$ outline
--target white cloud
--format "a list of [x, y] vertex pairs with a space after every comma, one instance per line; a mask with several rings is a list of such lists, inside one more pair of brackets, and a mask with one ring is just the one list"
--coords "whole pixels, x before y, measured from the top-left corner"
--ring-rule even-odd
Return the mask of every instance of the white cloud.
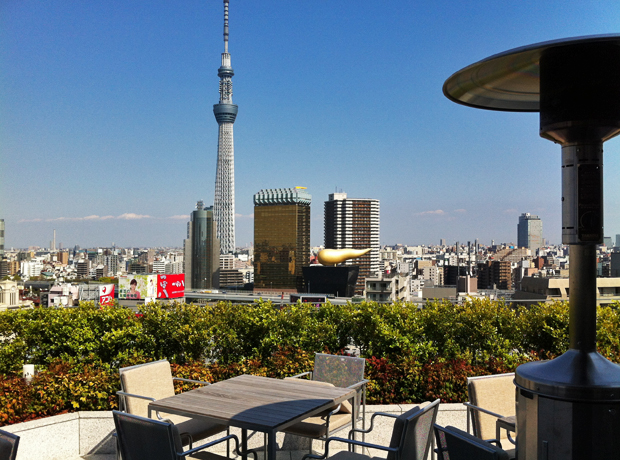
[[245, 215], [237, 213], [235, 215], [236, 218], [243, 219], [253, 219], [254, 217], [254, 213], [248, 214], [250, 215]]
[[118, 216], [117, 219], [130, 220], [141, 219], [152, 218], [152, 216], [147, 215], [143, 215], [132, 213], [125, 213]]
[[54, 222], [65, 221], [69, 222], [88, 221], [96, 221], [116, 219], [125, 220], [143, 219], [148, 218], [152, 218], [152, 216], [146, 215], [141, 215], [133, 213], [126, 213], [118, 216], [106, 215], [107, 216], [92, 215], [81, 217], [61, 217], [42, 219], [43, 218], [27, 219], [22, 219], [17, 222], [20, 223], [47, 222]]
[[189, 220], [189, 215], [174, 215], [169, 217], [166, 219], [181, 220]]
[[421, 216], [426, 215], [444, 215], [448, 214], [444, 211], [440, 209], [436, 210], [426, 211], [423, 212], [417, 213], [415, 215]]
[[462, 214], [467, 212], [467, 210], [465, 209], [457, 209], [453, 211], [456, 213]]

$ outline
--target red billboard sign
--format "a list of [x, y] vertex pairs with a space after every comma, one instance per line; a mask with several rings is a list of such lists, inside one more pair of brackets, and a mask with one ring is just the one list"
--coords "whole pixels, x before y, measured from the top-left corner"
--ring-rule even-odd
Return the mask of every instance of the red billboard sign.
[[184, 297], [185, 289], [185, 274], [168, 274], [166, 275], [157, 275], [157, 299], [164, 299]]
[[114, 292], [115, 284], [107, 284], [105, 285], [101, 285], [99, 291], [99, 303], [101, 306], [108, 305], [114, 305]]

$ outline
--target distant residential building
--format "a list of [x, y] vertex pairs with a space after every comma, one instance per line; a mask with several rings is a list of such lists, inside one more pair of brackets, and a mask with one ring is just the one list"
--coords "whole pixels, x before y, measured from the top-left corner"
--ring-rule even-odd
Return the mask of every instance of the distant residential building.
[[407, 302], [411, 301], [411, 288], [410, 290], [411, 279], [409, 275], [398, 275], [386, 277], [382, 276], [378, 277], [367, 277], [365, 281], [365, 297], [367, 301], [386, 302], [394, 302], [398, 301]]
[[269, 291], [295, 293], [305, 291], [302, 268], [309, 265], [310, 257], [310, 212], [311, 196], [305, 188], [270, 189], [262, 190], [254, 195], [254, 290], [258, 292]]
[[[569, 278], [523, 277], [520, 289], [515, 292], [512, 299], [516, 301], [553, 301], [560, 300], [565, 301], [569, 299]], [[620, 301], [620, 278], [616, 277], [610, 278], [597, 278], [597, 296], [596, 305], [603, 305], [615, 302]]]
[[360, 267], [355, 291], [357, 295], [362, 295], [365, 288], [365, 278], [373, 276], [378, 276], [381, 272], [379, 200], [373, 199], [360, 199], [348, 198], [346, 193], [335, 193], [330, 195], [324, 205], [324, 245], [326, 249], [342, 249], [346, 248], [361, 249], [372, 248], [369, 253], [357, 258], [345, 261], [345, 265], [356, 265]]
[[233, 254], [229, 253], [225, 254], [220, 254], [220, 266], [222, 270], [230, 270], [234, 269], [235, 262], [235, 258]]
[[129, 265], [127, 271], [132, 274], [145, 274], [150, 273], [150, 271], [147, 263], [133, 261], [129, 263]]
[[493, 260], [478, 264], [478, 289], [499, 289], [504, 290], [511, 289], [513, 284], [511, 262], [507, 260], [501, 261]]
[[232, 287], [243, 286], [245, 283], [244, 278], [244, 274], [240, 270], [234, 269], [221, 269], [220, 274], [220, 288], [228, 287]]
[[185, 251], [184, 259], [185, 267], [186, 289], [207, 289], [219, 287], [220, 259], [220, 243], [217, 237], [217, 231], [212, 207], [205, 207], [203, 201], [198, 201], [188, 223], [188, 229], [187, 238], [184, 243]]
[[40, 276], [44, 266], [40, 261], [36, 260], [32, 261], [26, 261], [22, 262], [20, 270], [22, 274], [22, 277], [26, 277], [30, 278]]
[[524, 213], [519, 217], [517, 241], [518, 239], [518, 247], [531, 249], [533, 253], [544, 246], [543, 235], [542, 220], [537, 216], [528, 213]]
[[69, 261], [69, 253], [66, 251], [61, 251], [57, 253], [57, 260], [63, 265], [67, 265]]
[[94, 278], [97, 280], [103, 277], [108, 277], [108, 270], [107, 266], [101, 264], [97, 266], [95, 270], [95, 274]]
[[430, 280], [434, 286], [444, 285], [444, 271], [443, 267], [436, 266], [430, 265], [418, 269], [418, 277], [426, 280]]
[[4, 219], [0, 219], [0, 258], [4, 255], [5, 235], [5, 224]]
[[615, 253], [615, 252], [611, 254], [610, 261], [610, 276], [613, 277], [620, 277], [620, 253]]
[[612, 238], [610, 237], [604, 237], [604, 246], [605, 246], [609, 249], [611, 249], [613, 247]]

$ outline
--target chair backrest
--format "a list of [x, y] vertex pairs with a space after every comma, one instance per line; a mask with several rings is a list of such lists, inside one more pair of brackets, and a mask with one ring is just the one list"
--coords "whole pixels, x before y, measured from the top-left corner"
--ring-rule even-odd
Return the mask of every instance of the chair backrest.
[[17, 454], [17, 450], [20, 438], [15, 434], [0, 430], [0, 460], [15, 460]]
[[[439, 458], [453, 460], [509, 460], [509, 455], [504, 450], [454, 427], [450, 426], [444, 428], [438, 425], [434, 425], [438, 446], [448, 450], [442, 452]], [[445, 443], [443, 447], [441, 443]]]
[[[503, 374], [474, 377], [469, 377], [467, 383], [469, 402], [474, 405], [498, 414], [504, 416], [513, 416], [516, 412], [516, 408], [515, 404], [516, 398], [515, 394], [516, 388], [514, 384], [514, 373]], [[484, 440], [489, 439], [494, 439], [496, 436], [496, 418], [487, 414], [484, 414], [477, 411], [473, 411], [473, 421], [474, 435]]]
[[337, 387], [345, 388], [361, 381], [364, 379], [364, 371], [366, 359], [362, 358], [317, 353], [315, 356], [313, 375], [313, 380], [331, 383]]
[[[154, 398], [156, 400], [175, 395], [173, 380], [170, 365], [167, 359], [153, 362], [119, 369], [120, 374], [121, 390], [128, 393]], [[130, 397], [125, 397], [125, 409], [128, 413], [146, 417], [148, 417], [148, 400]]]
[[174, 424], [146, 418], [113, 410], [113, 416], [121, 455], [123, 460], [174, 460], [178, 458], [177, 453], [182, 452], [182, 443], [177, 429]]
[[[303, 385], [306, 384], [324, 386], [334, 387], [334, 385], [330, 383], [326, 382], [310, 380], [293, 377], [286, 377], [283, 379], [289, 382], [293, 382], [298, 383]], [[352, 407], [349, 401], [342, 401], [341, 406], [340, 413], [345, 413], [352, 414]], [[327, 409], [332, 410], [333, 408]]]
[[418, 406], [402, 414], [395, 421], [390, 446], [398, 448], [398, 455], [390, 451], [387, 456], [387, 460], [425, 460], [429, 451], [432, 437], [433, 427], [437, 416], [440, 400], [436, 399], [433, 403], [429, 404], [422, 409]]

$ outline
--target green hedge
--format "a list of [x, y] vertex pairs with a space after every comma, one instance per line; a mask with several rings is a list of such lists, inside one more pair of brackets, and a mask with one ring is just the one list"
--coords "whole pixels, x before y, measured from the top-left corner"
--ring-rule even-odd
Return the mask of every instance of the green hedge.
[[[175, 372], [188, 377], [217, 381], [245, 373], [281, 378], [311, 369], [314, 352], [340, 353], [351, 343], [367, 358], [368, 398], [369, 403], [409, 403], [439, 397], [447, 403], [466, 400], [465, 380], [467, 376], [513, 371], [520, 363], [557, 356], [568, 348], [568, 305], [560, 302], [512, 308], [498, 301], [472, 300], [460, 306], [447, 302], [428, 302], [422, 310], [413, 304], [386, 304], [366, 303], [337, 306], [328, 303], [320, 308], [299, 304], [278, 309], [269, 302], [241, 305], [222, 302], [214, 306], [152, 304], [141, 307], [138, 314], [121, 307], [98, 308], [87, 302], [76, 308], [41, 308], [0, 313], [0, 372], [3, 376], [0, 397], [0, 425], [72, 410], [101, 410], [115, 407], [119, 367], [166, 358], [175, 366]], [[598, 344], [600, 353], [616, 362], [620, 359], [620, 317], [618, 304], [598, 310]], [[37, 363], [41, 372], [29, 386], [20, 377], [23, 363]]]

